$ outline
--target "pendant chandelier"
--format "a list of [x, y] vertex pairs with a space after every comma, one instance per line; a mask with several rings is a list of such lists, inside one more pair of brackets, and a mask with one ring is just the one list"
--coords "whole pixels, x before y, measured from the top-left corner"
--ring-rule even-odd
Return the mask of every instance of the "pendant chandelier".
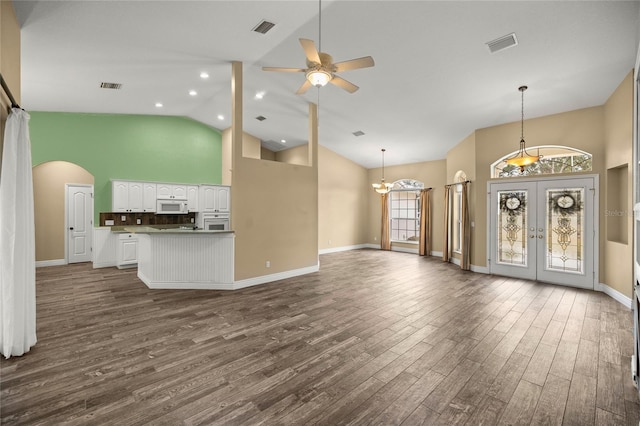
[[393, 186], [393, 184], [387, 183], [385, 183], [384, 174], [384, 154], [386, 150], [383, 148], [382, 150], [381, 148], [382, 154], [382, 177], [380, 183], [373, 183], [372, 186], [376, 192], [381, 194], [385, 194], [389, 192]]
[[525, 146], [524, 133], [524, 92], [529, 87], [525, 86], [521, 86], [517, 89], [521, 92], [521, 135], [520, 146], [518, 152], [504, 161], [508, 164], [519, 167], [522, 173], [525, 167], [538, 161], [540, 157], [539, 155], [532, 155], [528, 153]]

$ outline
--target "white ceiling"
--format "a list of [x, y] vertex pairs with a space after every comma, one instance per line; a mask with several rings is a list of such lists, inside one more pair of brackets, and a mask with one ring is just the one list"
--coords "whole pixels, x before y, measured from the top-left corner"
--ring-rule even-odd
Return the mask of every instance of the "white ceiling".
[[[525, 95], [525, 118], [529, 118], [603, 104], [634, 65], [640, 38], [640, 1], [342, 1], [322, 1], [322, 50], [331, 54], [336, 62], [371, 55], [376, 67], [345, 72], [341, 76], [361, 87], [352, 95], [331, 84], [301, 96], [293, 94], [305, 79], [303, 73], [277, 73], [260, 71], [262, 66], [305, 67], [305, 57], [297, 38], [318, 39], [318, 1], [19, 1], [13, 0], [22, 29], [22, 107], [35, 111], [184, 115], [222, 130], [230, 126], [230, 61], [244, 62], [244, 130], [266, 141], [287, 140], [286, 147], [307, 142], [307, 102], [320, 102], [320, 144], [368, 168], [380, 166], [380, 148], [387, 148], [385, 164], [392, 165], [446, 158], [446, 152], [476, 129], [520, 120], [520, 84], [530, 86]], [[491, 55], [485, 43], [515, 31], [519, 45]], [[277, 24], [266, 36], [251, 31], [263, 18]], [[99, 89], [100, 82], [122, 83], [121, 90]], [[514, 134], [513, 144], [504, 150], [517, 150], [519, 135]], [[211, 75], [206, 82], [198, 76], [203, 70]], [[262, 100], [253, 98], [258, 91], [266, 92]], [[366, 134], [357, 138], [351, 134], [359, 129]], [[190, 89], [198, 90], [195, 98], [187, 94]], [[529, 146], [546, 142], [526, 140]], [[254, 119], [257, 115], [268, 117], [263, 122]], [[156, 101], [165, 104], [161, 110], [154, 106]]]

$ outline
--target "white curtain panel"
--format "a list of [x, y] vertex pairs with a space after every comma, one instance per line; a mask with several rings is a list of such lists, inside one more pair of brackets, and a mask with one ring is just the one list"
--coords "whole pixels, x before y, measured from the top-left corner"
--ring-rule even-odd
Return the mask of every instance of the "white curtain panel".
[[28, 125], [30, 117], [28, 113], [18, 108], [13, 108], [6, 122], [2, 163], [0, 174], [0, 351], [6, 358], [23, 355], [36, 343], [35, 249], [34, 206], [30, 142]]

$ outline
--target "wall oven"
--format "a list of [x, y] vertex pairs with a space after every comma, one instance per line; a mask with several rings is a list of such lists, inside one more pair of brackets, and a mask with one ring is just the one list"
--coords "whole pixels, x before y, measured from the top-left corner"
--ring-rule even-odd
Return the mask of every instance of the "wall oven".
[[218, 214], [204, 213], [202, 217], [202, 228], [205, 230], [230, 230], [229, 214]]

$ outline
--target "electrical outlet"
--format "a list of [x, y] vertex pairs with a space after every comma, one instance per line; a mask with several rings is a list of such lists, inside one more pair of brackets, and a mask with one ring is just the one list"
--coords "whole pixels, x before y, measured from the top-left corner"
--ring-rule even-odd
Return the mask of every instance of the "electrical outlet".
[[126, 222], [126, 216], [122, 215], [124, 216], [121, 216], [121, 220], [122, 222]]
[[105, 226], [114, 226], [114, 220], [105, 220]]
[[270, 262], [268, 259], [265, 264], [266, 267], [269, 268], [270, 268]]
[[141, 224], [141, 219], [137, 218], [139, 219], [136, 219], [136, 224], [139, 225]]
[[377, 241], [377, 237], [374, 237], [374, 241]]
[[191, 223], [194, 223], [195, 219], [193, 218], [191, 218]]
[[329, 247], [332, 243], [332, 242], [329, 238], [328, 243]]

